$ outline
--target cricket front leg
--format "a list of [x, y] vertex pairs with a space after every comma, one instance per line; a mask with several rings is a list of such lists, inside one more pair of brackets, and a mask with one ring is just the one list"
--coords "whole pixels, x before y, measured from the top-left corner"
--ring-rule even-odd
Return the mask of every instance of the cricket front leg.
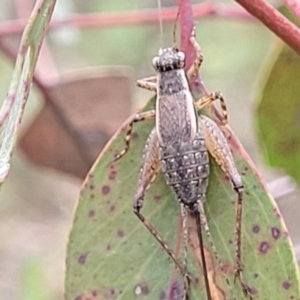
[[236, 216], [236, 251], [235, 274], [235, 280], [236, 278], [240, 281], [244, 294], [250, 299], [252, 299], [249, 288], [245, 281], [243, 274], [241, 262], [241, 237], [242, 215], [243, 186], [242, 180], [235, 165], [233, 157], [228, 143], [224, 135], [220, 129], [215, 122], [206, 116], [203, 115], [199, 117], [200, 121], [200, 124], [202, 128], [206, 145], [210, 153], [213, 157], [230, 179], [232, 183], [233, 188], [236, 192], [238, 196]]
[[[130, 122], [128, 126], [128, 127], [125, 138], [125, 148], [115, 157], [114, 161], [116, 161], [120, 159], [126, 154], [130, 147], [130, 141], [131, 143], [133, 125], [134, 123], [142, 121], [151, 119], [155, 117], [155, 110], [152, 110], [148, 111], [136, 114]], [[146, 78], [137, 81], [137, 85], [142, 88], [152, 91], [157, 92], [157, 83], [156, 85], [157, 78], [154, 76]]]
[[137, 81], [137, 86], [148, 90], [157, 93], [157, 78], [156, 76], [152, 76], [150, 77], [138, 80]]
[[117, 154], [114, 160], [115, 161], [117, 161], [123, 157], [128, 151], [130, 147], [130, 143], [132, 138], [132, 134], [133, 124], [138, 122], [151, 119], [155, 117], [155, 110], [149, 110], [151, 111], [142, 112], [135, 115], [133, 117], [128, 126], [124, 141], [125, 141], [125, 147], [121, 152]]

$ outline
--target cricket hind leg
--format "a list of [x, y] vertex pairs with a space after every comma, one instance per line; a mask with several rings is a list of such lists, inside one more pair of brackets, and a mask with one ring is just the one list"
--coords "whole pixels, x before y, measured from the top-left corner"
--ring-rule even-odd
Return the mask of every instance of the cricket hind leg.
[[248, 286], [245, 281], [242, 269], [241, 256], [241, 232], [242, 216], [242, 212], [243, 190], [243, 186], [241, 185], [242, 186], [235, 185], [235, 181], [231, 181], [233, 182], [234, 189], [237, 193], [238, 195], [238, 199], [236, 213], [236, 254], [235, 275], [234, 280], [235, 282], [237, 278], [238, 279], [242, 286], [243, 292], [245, 295], [249, 297], [249, 299], [252, 299], [250, 288]]
[[206, 260], [205, 256], [203, 239], [202, 235], [201, 224], [201, 213], [199, 209], [197, 208], [198, 204], [197, 202], [195, 209], [193, 211], [194, 215], [195, 213], [196, 221], [197, 233], [198, 237], [200, 253], [201, 260], [203, 272], [204, 281], [206, 289], [207, 298], [208, 300], [212, 300], [211, 291], [208, 276], [208, 272], [206, 264]]
[[[225, 274], [224, 265], [221, 260], [220, 258], [213, 239], [211, 235], [210, 231], [206, 217], [204, 208], [203, 203], [199, 201], [197, 209], [200, 216], [200, 220], [201, 224], [204, 228], [209, 244], [213, 252], [213, 254], [221, 270], [226, 283], [232, 293], [230, 282], [228, 276]], [[232, 299], [236, 300], [236, 299], [232, 294]]]
[[190, 287], [191, 279], [189, 274], [188, 274], [186, 265], [181, 263], [179, 259], [176, 257], [175, 253], [171, 250], [167, 244], [154, 227], [144, 216], [139, 210], [134, 210], [134, 212], [139, 219], [148, 230], [162, 247], [167, 253], [172, 260], [179, 269], [183, 277], [184, 283], [183, 293], [182, 296], [182, 300], [186, 300], [190, 299]]
[[135, 115], [128, 125], [128, 126], [124, 141], [125, 141], [125, 147], [121, 152], [117, 154], [114, 160], [115, 161], [117, 161], [123, 157], [128, 151], [130, 147], [130, 143], [132, 138], [132, 134], [133, 124], [142, 121], [151, 119], [155, 117], [155, 110], [149, 110], [151, 111], [142, 112]]
[[235, 266], [235, 280], [238, 279], [242, 287], [243, 293], [250, 299], [252, 299], [251, 292], [244, 278], [241, 261], [241, 242], [242, 238], [241, 234], [242, 230], [242, 212], [243, 190], [243, 185], [242, 180], [235, 165], [233, 157], [228, 143], [224, 135], [216, 123], [208, 117], [203, 115], [199, 116], [200, 122], [199, 122], [202, 127], [204, 137], [207, 148], [210, 153], [214, 158], [217, 163], [225, 173], [230, 179], [232, 183], [234, 189], [237, 193], [238, 197], [237, 201], [236, 216], [236, 243]]
[[187, 271], [186, 264], [182, 264], [175, 254], [170, 248], [154, 227], [144, 216], [141, 212], [140, 212], [143, 206], [144, 200], [144, 196], [147, 189], [156, 177], [160, 169], [159, 152], [159, 144], [155, 128], [154, 128], [150, 134], [148, 138], [144, 149], [141, 167], [140, 171], [139, 180], [137, 191], [134, 198], [133, 206], [133, 210], [135, 214], [143, 224], [150, 232], [168, 254], [173, 261], [179, 269], [184, 279], [184, 290], [182, 299], [187, 300], [189, 299], [189, 291], [190, 279]]

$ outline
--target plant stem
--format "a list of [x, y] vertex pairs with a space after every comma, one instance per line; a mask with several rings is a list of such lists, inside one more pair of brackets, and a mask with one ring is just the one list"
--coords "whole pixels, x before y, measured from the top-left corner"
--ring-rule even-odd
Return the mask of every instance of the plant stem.
[[279, 37], [287, 44], [299, 54], [300, 54], [300, 32], [297, 26], [296, 26], [286, 18], [279, 12], [268, 3], [263, 0], [236, 0], [239, 4], [245, 8], [250, 14], [254, 16], [258, 19]]

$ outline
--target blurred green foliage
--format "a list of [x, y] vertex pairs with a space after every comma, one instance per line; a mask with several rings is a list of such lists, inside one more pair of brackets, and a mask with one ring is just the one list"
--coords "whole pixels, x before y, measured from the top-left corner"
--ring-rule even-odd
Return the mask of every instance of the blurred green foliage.
[[267, 162], [273, 167], [282, 168], [299, 183], [300, 183], [300, 96], [300, 87], [299, 83], [300, 73], [300, 56], [286, 46], [281, 46], [275, 63], [271, 63], [270, 69], [265, 72], [266, 83], [262, 89], [259, 104], [258, 102], [257, 113], [258, 135]]

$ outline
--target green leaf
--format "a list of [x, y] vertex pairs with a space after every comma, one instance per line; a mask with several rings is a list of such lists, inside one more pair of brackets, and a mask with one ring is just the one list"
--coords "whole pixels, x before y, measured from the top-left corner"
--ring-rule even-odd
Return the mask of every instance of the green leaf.
[[52, 15], [56, 0], [39, 0], [36, 4], [23, 34], [20, 45], [15, 67], [8, 93], [2, 105], [0, 112], [0, 185], [6, 178], [10, 168], [10, 160], [15, 144], [24, 109], [29, 95], [31, 85], [35, 67], [39, 52], [46, 29], [46, 27], [50, 20]]
[[280, 48], [280, 52], [271, 66], [268, 66], [268, 74], [266, 82], [263, 87], [257, 109], [257, 119], [259, 140], [264, 152], [265, 158], [270, 166], [282, 168], [300, 184], [300, 171], [299, 167], [300, 163], [300, 89], [299, 81], [300, 75], [300, 56], [286, 46]]
[[[133, 138], [130, 150], [119, 162], [113, 164], [114, 155], [124, 148], [125, 127], [116, 134], [104, 150], [90, 172], [83, 186], [76, 211], [68, 245], [65, 287], [66, 300], [101, 299], [180, 299], [183, 286], [182, 280], [171, 260], [132, 212], [132, 200], [136, 190], [142, 151], [147, 137], [154, 125], [154, 121], [146, 121], [135, 124]], [[245, 189], [243, 220], [242, 258], [246, 280], [256, 299], [296, 299], [300, 298], [298, 274], [289, 236], [277, 207], [265, 190], [257, 173], [245, 158], [246, 154], [231, 133], [231, 144], [237, 166], [243, 178]], [[211, 174], [205, 207], [211, 232], [221, 259], [225, 265], [231, 287], [226, 285], [223, 274], [215, 260], [211, 249], [205, 240], [205, 247], [213, 299], [245, 299], [238, 283], [233, 283], [235, 248], [235, 215], [237, 195], [232, 189], [228, 179], [211, 158]], [[182, 258], [182, 230], [180, 226], [179, 205], [163, 178], [160, 174], [146, 194], [143, 212], [174, 251]], [[188, 223], [189, 231], [188, 268], [193, 279], [191, 299], [206, 299], [200, 262], [194, 220], [191, 216]], [[145, 109], [153, 108], [153, 98]]]

